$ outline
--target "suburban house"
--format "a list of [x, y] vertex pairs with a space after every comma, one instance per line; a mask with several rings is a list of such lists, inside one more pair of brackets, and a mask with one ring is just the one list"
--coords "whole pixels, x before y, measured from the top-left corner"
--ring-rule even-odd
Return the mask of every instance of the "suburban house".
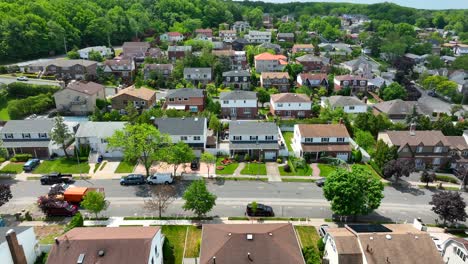
[[329, 228], [325, 237], [325, 249], [323, 257], [323, 263], [336, 264], [374, 264], [387, 263], [410, 264], [418, 263], [433, 264], [443, 264], [442, 258], [428, 232], [418, 230], [410, 224], [348, 224], [343, 228]]
[[205, 109], [205, 103], [206, 95], [205, 90], [201, 89], [184, 88], [178, 89], [169, 90], [166, 96], [166, 100], [163, 107], [165, 109], [173, 109], [194, 112], [194, 113], [201, 112]]
[[468, 137], [468, 131], [465, 131], [463, 135], [464, 136], [446, 136], [446, 138], [449, 143], [450, 147], [449, 151], [451, 159], [450, 164], [450, 168], [453, 169], [458, 169], [461, 167], [467, 167], [468, 165], [468, 145], [467, 141]]
[[111, 60], [107, 60], [103, 62], [103, 72], [105, 73], [112, 74], [117, 77], [127, 81], [132, 80], [135, 73], [136, 68], [135, 61], [132, 59], [113, 59]]
[[294, 33], [278, 33], [277, 36], [277, 41], [280, 42], [289, 42], [294, 43]]
[[150, 48], [150, 43], [146, 42], [124, 42], [122, 48], [122, 55], [124, 59], [129, 59], [139, 61], [144, 61], [144, 57], [145, 58], [147, 53]]
[[442, 254], [443, 260], [445, 264], [466, 264], [468, 259], [468, 239], [464, 238], [453, 237], [446, 240], [442, 245]]
[[103, 58], [105, 58], [112, 55], [112, 51], [111, 49], [106, 47], [107, 46], [92, 46], [94, 47], [89, 47], [81, 49], [76, 52], [78, 52], [81, 59], [89, 59], [89, 53], [92, 52], [96, 52], [100, 54]]
[[115, 149], [108, 149], [108, 144], [107, 139], [113, 135], [115, 131], [122, 130], [124, 129], [126, 122], [97, 122], [89, 121], [81, 123], [75, 135], [75, 144], [78, 149], [85, 148], [89, 148], [90, 152], [90, 157], [92, 156], [97, 158], [100, 155], [107, 158], [119, 158], [123, 157], [122, 151]]
[[183, 41], [184, 39], [184, 35], [178, 32], [168, 32], [160, 35], [160, 40], [163, 41], [174, 43], [176, 42]]
[[212, 54], [217, 57], [225, 57], [229, 59], [231, 69], [234, 70], [239, 70], [248, 68], [246, 53], [245, 51], [224, 50], [214, 50], [213, 49]]
[[398, 158], [413, 160], [415, 164], [416, 169], [421, 170], [421, 169], [430, 168], [435, 170], [446, 165], [450, 160], [450, 143], [441, 131], [431, 130], [433, 131], [415, 131], [415, 124], [412, 124], [409, 131], [391, 131], [379, 132], [378, 136], [378, 140], [383, 140], [387, 145], [397, 147]]
[[154, 120], [154, 124], [159, 131], [170, 136], [172, 143], [176, 143], [182, 141], [188, 144], [192, 148], [200, 151], [204, 151], [206, 147], [207, 135], [207, 119], [198, 117], [190, 118], [157, 118]]
[[172, 74], [174, 66], [171, 64], [145, 64], [143, 68], [143, 72], [144, 78], [145, 80], [149, 79], [153, 76], [161, 76], [165, 78], [169, 77]]
[[67, 87], [56, 92], [54, 96], [56, 107], [60, 112], [64, 112], [71, 113], [77, 115], [85, 115], [94, 112], [96, 105], [96, 99], [106, 100], [105, 91], [105, 87], [100, 84], [92, 82], [80, 81], [71, 81]]
[[368, 109], [368, 108], [367, 104], [362, 101], [358, 98], [354, 96], [331, 96], [329, 97], [322, 97], [321, 100], [321, 107], [330, 107], [331, 109], [342, 108], [344, 112], [349, 114], [360, 113], [366, 113]]
[[250, 83], [251, 75], [249, 71], [245, 70], [235, 70], [233, 71], [223, 72], [223, 85], [226, 87], [231, 87], [235, 89], [237, 89], [248, 90], [250, 87]]
[[271, 42], [271, 35], [272, 35], [270, 31], [263, 31], [249, 30], [249, 33], [244, 36], [246, 40], [250, 43], [260, 43]]
[[28, 66], [28, 72], [39, 72], [39, 76], [48, 75], [55, 75], [59, 79], [63, 79], [68, 80], [73, 79], [77, 80], [82, 79], [94, 79], [96, 75], [97, 66], [97, 62], [93, 61], [86, 60], [80, 59], [57, 59], [49, 61], [44, 61], [33, 63]]
[[379, 64], [363, 56], [361, 56], [356, 59], [344, 62], [339, 65], [342, 67], [350, 71], [351, 73], [363, 76], [367, 78], [372, 78], [374, 73], [379, 73]]
[[229, 124], [229, 147], [231, 156], [239, 155], [241, 159], [247, 154], [253, 159], [258, 159], [260, 154], [266, 160], [276, 160], [280, 148], [279, 141], [279, 128], [275, 123], [271, 122], [241, 121], [231, 121]]
[[282, 223], [278, 224], [203, 224], [199, 263], [202, 264], [212, 264], [216, 263], [231, 264], [257, 263], [258, 264], [305, 264], [300, 245], [292, 224], [288, 223]]
[[311, 114], [312, 102], [308, 96], [304, 94], [288, 93], [280, 93], [278, 94], [272, 94], [270, 97], [270, 112], [272, 115], [289, 118], [300, 118], [309, 117]]
[[57, 238], [50, 251], [47, 262], [49, 264], [78, 263], [132, 263], [163, 264], [163, 245], [164, 237], [161, 232], [161, 228], [156, 226], [150, 227], [95, 227], [91, 228], [85, 227], [78, 227], [74, 228]]
[[234, 22], [231, 29], [236, 31], [237, 32], [245, 32], [249, 30], [250, 29], [250, 25], [249, 22], [245, 21], [237, 21], [235, 22]]
[[296, 58], [296, 63], [301, 64], [303, 67], [303, 71], [306, 72], [321, 72], [325, 73], [329, 72], [330, 66], [330, 59], [326, 57], [316, 56], [315, 56], [311, 54], [307, 54]]
[[290, 86], [289, 81], [289, 76], [288, 72], [262, 72], [260, 77], [260, 81], [261, 87], [267, 88], [275, 88], [279, 90], [281, 92], [285, 92], [289, 91]]
[[283, 55], [275, 55], [268, 53], [265, 52], [255, 56], [254, 59], [255, 68], [257, 73], [268, 72], [282, 71], [287, 64], [287, 58]]
[[258, 101], [256, 92], [249, 91], [235, 90], [237, 91], [222, 92], [219, 97], [221, 105], [221, 116], [229, 118], [245, 119], [254, 118], [258, 115]]
[[169, 45], [167, 54], [168, 58], [171, 62], [175, 62], [176, 60], [184, 58], [187, 54], [191, 54], [192, 52], [192, 46], [170, 46]]
[[237, 34], [236, 30], [220, 30], [219, 32], [219, 36], [223, 42], [230, 43], [231, 43], [236, 39], [237, 35]]
[[395, 122], [405, 122], [407, 116], [415, 110], [419, 114], [429, 116], [433, 115], [432, 114], [431, 110], [423, 104], [416, 101], [404, 101], [400, 99], [391, 100], [379, 103], [372, 105], [374, 114], [378, 114], [382, 113], [387, 115], [389, 119]]
[[129, 103], [133, 104], [136, 108], [140, 110], [144, 110], [148, 109], [152, 107], [156, 104], [156, 91], [143, 87], [139, 88], [134, 87], [136, 86], [132, 86], [121, 90], [115, 95], [111, 99], [112, 108], [117, 110], [124, 111]]
[[313, 53], [314, 51], [314, 46], [311, 44], [294, 44], [292, 48], [292, 52], [293, 54], [301, 52], [306, 53]]
[[34, 231], [34, 227], [26, 226], [16, 226], [14, 227], [0, 227], [0, 259], [2, 264], [35, 263], [37, 257], [41, 254], [35, 232]]
[[245, 38], [236, 38], [232, 43], [232, 49], [236, 51], [243, 51], [245, 47], [246, 46], [250, 44]]
[[212, 69], [210, 68], [184, 68], [184, 79], [191, 82], [195, 85], [198, 85], [198, 83], [204, 84], [204, 85], [211, 81], [212, 79]]
[[258, 46], [258, 47], [266, 49], [270, 49], [274, 51], [276, 55], [277, 54], [281, 53], [281, 46], [279, 45], [278, 44], [265, 42], [266, 43], [263, 43], [259, 45]]
[[334, 77], [334, 88], [336, 92], [345, 88], [350, 88], [352, 93], [362, 92], [366, 92], [367, 90], [368, 81], [367, 78], [355, 75], [340, 75]]
[[306, 86], [310, 88], [321, 87], [319, 86], [326, 87], [328, 86], [328, 79], [327, 74], [316, 74], [302, 73], [297, 75], [297, 84], [300, 86]]
[[334, 157], [347, 162], [351, 157], [352, 148], [350, 144], [350, 136], [344, 124], [296, 124], [294, 127], [294, 133], [292, 141], [292, 147], [294, 152], [298, 157], [302, 157], [309, 161], [311, 160], [315, 161], [325, 157]]
[[202, 40], [211, 41], [213, 36], [213, 32], [212, 29], [208, 28], [204, 29], [197, 29], [195, 30], [195, 34], [196, 38]]
[[47, 158], [52, 154], [51, 149], [52, 144], [50, 135], [51, 131], [54, 126], [54, 120], [50, 119], [32, 119], [28, 120], [9, 120], [0, 131], [0, 136], [3, 141], [3, 145], [7, 150], [10, 157], [16, 154], [30, 154], [34, 157], [41, 158]]

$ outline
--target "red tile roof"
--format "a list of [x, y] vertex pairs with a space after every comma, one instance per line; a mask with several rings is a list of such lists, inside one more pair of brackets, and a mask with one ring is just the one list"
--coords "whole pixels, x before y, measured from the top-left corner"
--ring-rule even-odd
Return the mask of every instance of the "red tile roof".
[[286, 56], [282, 55], [275, 55], [265, 52], [266, 53], [262, 53], [255, 56], [255, 60], [282, 60], [286, 61], [287, 60]]
[[177, 36], [182, 36], [182, 34], [178, 32], [168, 32], [168, 34], [167, 32], [168, 36], [176, 37]]
[[338, 75], [340, 76], [335, 76], [335, 79], [340, 81], [347, 80], [366, 80], [368, 79], [357, 75]]

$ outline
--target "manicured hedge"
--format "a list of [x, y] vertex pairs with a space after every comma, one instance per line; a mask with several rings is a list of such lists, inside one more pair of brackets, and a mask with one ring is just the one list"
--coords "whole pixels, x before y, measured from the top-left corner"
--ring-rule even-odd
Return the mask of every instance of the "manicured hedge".
[[53, 94], [61, 88], [59, 86], [45, 85], [40, 85], [32, 84], [21, 82], [15, 82], [10, 84], [9, 83], [7, 90], [9, 94], [10, 97], [19, 98], [24, 98], [30, 96], [35, 96], [41, 94], [45, 94], [49, 93]]
[[17, 154], [13, 156], [10, 160], [10, 161], [15, 162], [25, 162], [32, 158], [32, 155], [30, 154]]

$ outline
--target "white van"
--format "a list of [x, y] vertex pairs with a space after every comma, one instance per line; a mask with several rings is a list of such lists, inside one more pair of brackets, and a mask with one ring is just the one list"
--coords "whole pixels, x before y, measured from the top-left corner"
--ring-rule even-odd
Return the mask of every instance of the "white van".
[[156, 173], [153, 175], [148, 177], [147, 179], [147, 183], [151, 185], [156, 184], [169, 184], [173, 183], [173, 177], [171, 173]]

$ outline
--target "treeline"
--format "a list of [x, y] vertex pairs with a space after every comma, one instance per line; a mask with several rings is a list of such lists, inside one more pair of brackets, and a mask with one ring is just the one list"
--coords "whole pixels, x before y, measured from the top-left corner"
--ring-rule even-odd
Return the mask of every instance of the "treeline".
[[33, 96], [41, 94], [52, 94], [58, 91], [61, 88], [58, 86], [29, 84], [21, 82], [16, 82], [9, 84], [7, 87], [8, 94], [10, 97], [19, 98]]

